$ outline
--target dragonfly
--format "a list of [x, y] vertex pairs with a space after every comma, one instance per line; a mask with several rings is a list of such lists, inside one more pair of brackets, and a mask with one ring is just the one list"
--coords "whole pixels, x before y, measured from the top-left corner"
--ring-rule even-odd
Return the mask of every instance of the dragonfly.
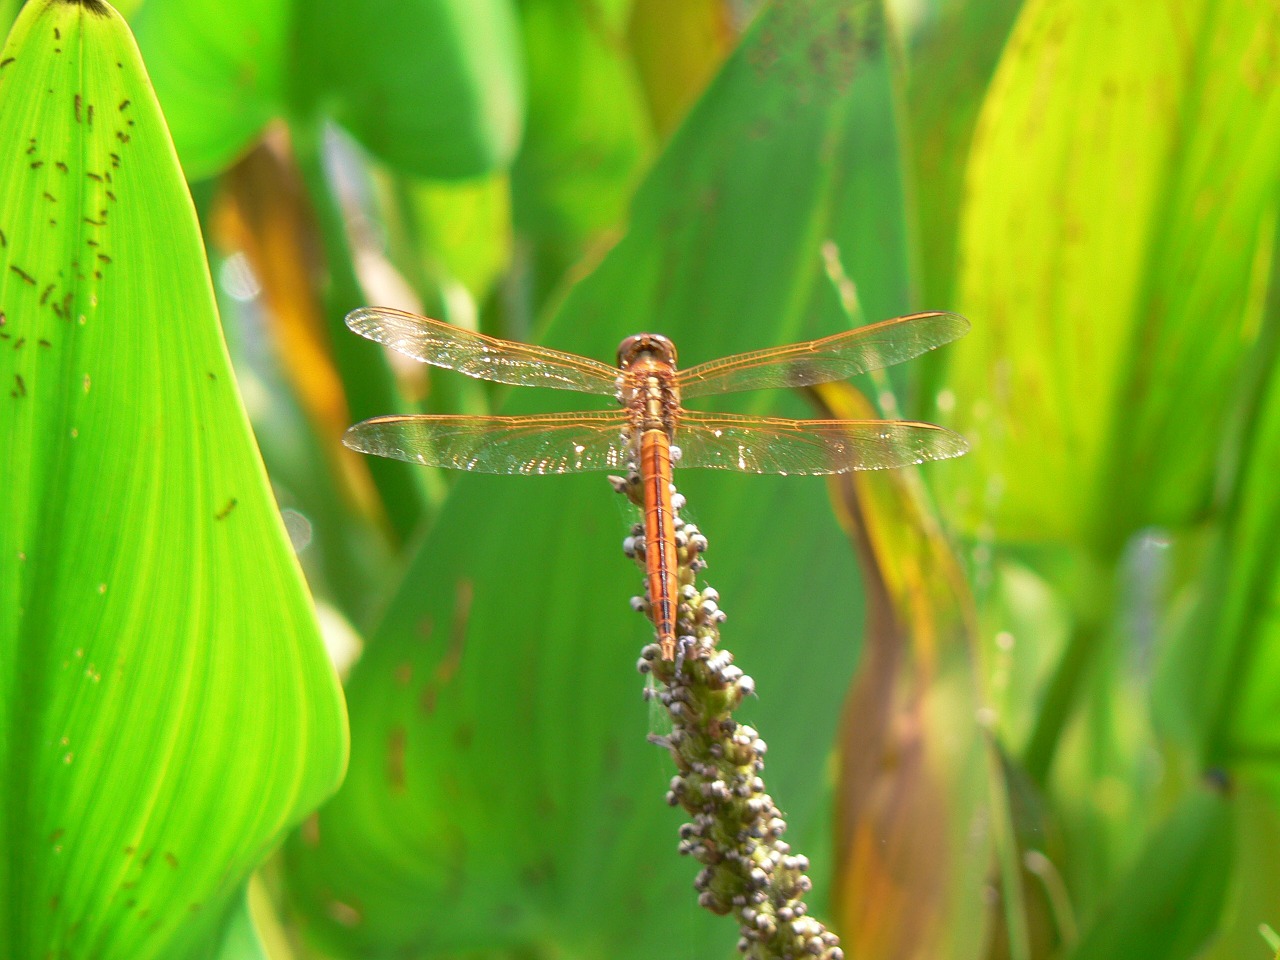
[[677, 548], [673, 524], [673, 466], [714, 468], [761, 474], [822, 475], [891, 468], [960, 456], [969, 448], [962, 436], [934, 424], [901, 420], [800, 420], [692, 411], [683, 406], [684, 399], [768, 388], [795, 388], [836, 381], [905, 361], [963, 336], [970, 329], [967, 319], [948, 312], [928, 312], [899, 317], [815, 340], [738, 354], [679, 369], [673, 341], [652, 332], [629, 336], [618, 347], [616, 365], [544, 347], [500, 339], [399, 310], [366, 306], [347, 315], [349, 329], [423, 363], [501, 384], [555, 388], [616, 398], [619, 409], [520, 416], [398, 415], [372, 417], [347, 429], [343, 443], [360, 452], [426, 465], [493, 474], [560, 474], [622, 469], [638, 477], [643, 515], [646, 574], [651, 614], [663, 660], [675, 660], [677, 608]]

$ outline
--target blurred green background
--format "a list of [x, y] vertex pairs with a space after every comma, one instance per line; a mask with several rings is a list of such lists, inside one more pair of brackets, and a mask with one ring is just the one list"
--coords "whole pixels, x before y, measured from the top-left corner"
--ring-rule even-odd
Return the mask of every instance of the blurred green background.
[[[699, 957], [732, 955], [736, 930], [696, 907], [695, 866], [674, 852], [681, 815], [663, 803], [671, 762], [644, 739], [655, 726], [633, 664], [652, 627], [629, 608], [642, 579], [620, 548], [635, 514], [599, 477], [460, 476], [352, 455], [339, 441], [351, 421], [392, 412], [536, 412], [581, 406], [572, 394], [504, 389], [403, 363], [345, 329], [345, 312], [374, 303], [609, 360], [622, 336], [648, 329], [674, 338], [686, 365], [930, 308], [969, 316], [969, 337], [888, 374], [810, 397], [821, 409], [931, 419], [964, 433], [973, 449], [964, 459], [842, 481], [680, 473], [728, 619], [722, 637], [760, 693], [741, 713], [770, 744], [765, 780], [816, 880], [810, 905], [858, 960], [1272, 958], [1266, 926], [1280, 921], [1280, 251], [1280, 7], [1269, 0], [772, 0], [223, 0], [141, 0], [112, 11], [95, 0], [10, 3], [0, 9], [15, 25], [0, 64], [0, 955], [13, 957]], [[803, 397], [745, 394], [726, 410], [812, 415]]]

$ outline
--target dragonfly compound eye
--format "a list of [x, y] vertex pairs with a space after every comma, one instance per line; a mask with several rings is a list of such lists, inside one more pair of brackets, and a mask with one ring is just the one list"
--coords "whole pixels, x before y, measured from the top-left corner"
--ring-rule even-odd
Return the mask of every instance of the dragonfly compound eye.
[[676, 364], [677, 356], [675, 347], [671, 340], [659, 334], [644, 333], [631, 336], [623, 340], [618, 349], [618, 365], [624, 368], [628, 367], [643, 355], [649, 355], [673, 366]]

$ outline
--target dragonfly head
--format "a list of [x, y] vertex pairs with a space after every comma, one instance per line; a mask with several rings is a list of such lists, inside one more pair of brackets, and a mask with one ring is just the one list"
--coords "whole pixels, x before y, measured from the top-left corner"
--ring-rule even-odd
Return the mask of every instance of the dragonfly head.
[[618, 365], [624, 369], [628, 369], [638, 360], [644, 357], [659, 360], [675, 367], [677, 358], [676, 350], [672, 341], [662, 335], [647, 333], [643, 333], [627, 337], [622, 341], [618, 349]]

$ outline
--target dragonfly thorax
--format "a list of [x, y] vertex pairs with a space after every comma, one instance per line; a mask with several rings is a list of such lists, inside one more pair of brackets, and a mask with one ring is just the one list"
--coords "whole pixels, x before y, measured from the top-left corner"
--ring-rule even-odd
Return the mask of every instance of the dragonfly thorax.
[[675, 421], [680, 404], [675, 365], [676, 351], [670, 340], [658, 334], [639, 334], [623, 340], [618, 352], [620, 370], [619, 383], [619, 401], [628, 409], [631, 426], [636, 435], [647, 430], [663, 429], [669, 436], [674, 434]]

